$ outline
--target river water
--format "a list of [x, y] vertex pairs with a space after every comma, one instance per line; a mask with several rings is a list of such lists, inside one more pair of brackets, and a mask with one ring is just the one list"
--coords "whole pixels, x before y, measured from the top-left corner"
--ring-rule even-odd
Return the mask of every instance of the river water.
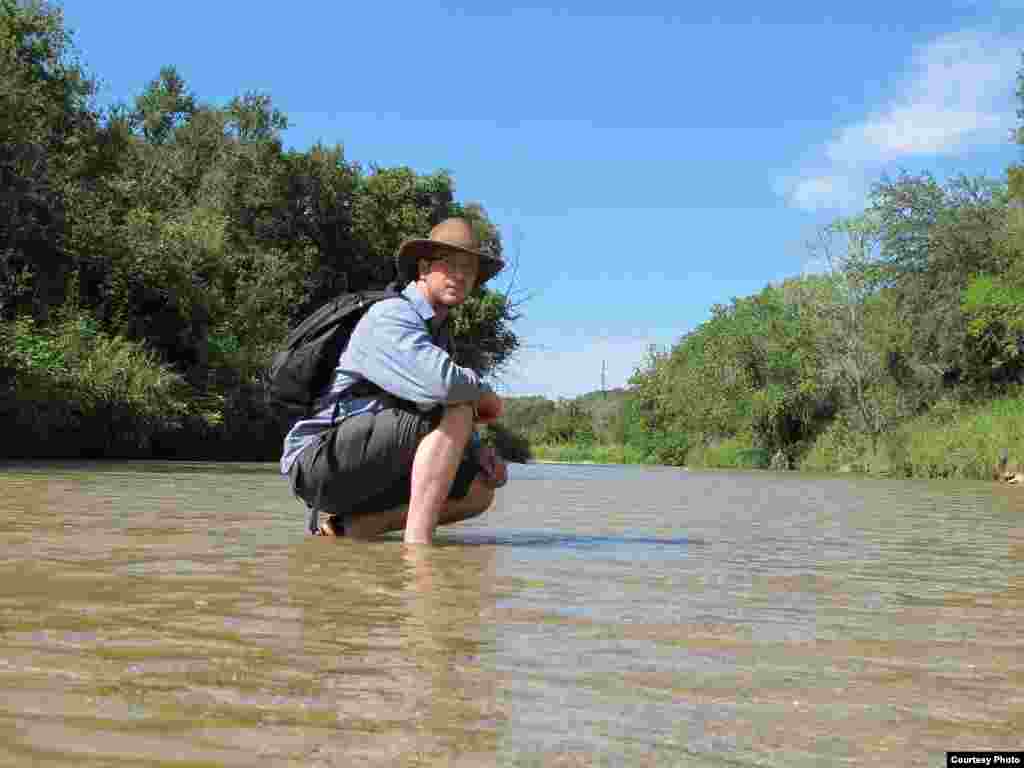
[[673, 766], [940, 766], [947, 750], [1024, 748], [1024, 490], [993, 484], [895, 481], [793, 474], [698, 472], [664, 468], [516, 464], [494, 508], [478, 520], [441, 530], [436, 548], [406, 548], [396, 539], [364, 543], [304, 536], [303, 512], [271, 465], [152, 463], [4, 464], [0, 473], [0, 766]]

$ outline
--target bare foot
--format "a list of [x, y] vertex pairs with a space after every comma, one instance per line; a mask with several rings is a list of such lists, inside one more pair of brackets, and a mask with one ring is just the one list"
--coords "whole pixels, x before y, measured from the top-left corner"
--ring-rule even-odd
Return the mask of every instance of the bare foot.
[[342, 518], [338, 515], [331, 514], [326, 516], [319, 524], [319, 535], [331, 537], [340, 537], [344, 536], [344, 528]]

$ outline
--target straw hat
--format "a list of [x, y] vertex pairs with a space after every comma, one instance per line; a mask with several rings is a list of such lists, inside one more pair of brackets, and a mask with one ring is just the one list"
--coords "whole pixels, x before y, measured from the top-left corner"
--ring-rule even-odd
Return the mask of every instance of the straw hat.
[[433, 258], [437, 249], [453, 250], [477, 256], [479, 260], [479, 272], [476, 285], [481, 285], [499, 272], [504, 266], [504, 261], [488, 253], [482, 252], [470, 222], [463, 218], [453, 217], [442, 221], [431, 229], [428, 238], [409, 239], [403, 242], [396, 253], [395, 262], [399, 277], [414, 281], [418, 275], [417, 264], [420, 258]]

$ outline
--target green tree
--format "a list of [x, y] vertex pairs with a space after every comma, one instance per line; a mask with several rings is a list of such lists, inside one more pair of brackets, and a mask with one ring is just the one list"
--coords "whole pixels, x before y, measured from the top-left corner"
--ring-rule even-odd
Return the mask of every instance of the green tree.
[[1008, 254], [1000, 239], [1005, 228], [1007, 199], [1005, 187], [991, 180], [960, 177], [941, 186], [930, 174], [915, 176], [904, 175], [893, 181], [884, 181], [875, 187], [868, 212], [877, 227], [877, 254], [865, 276], [871, 287], [889, 287], [894, 291], [901, 313], [911, 330], [915, 358], [938, 374], [959, 375], [969, 368], [972, 355], [966, 320], [961, 305], [962, 292], [977, 274], [1003, 274], [1009, 266]]
[[166, 66], [161, 69], [158, 77], [150, 82], [141, 94], [136, 98], [134, 111], [131, 115], [132, 125], [138, 128], [147, 141], [153, 144], [164, 144], [172, 139], [176, 128], [187, 122], [196, 111], [196, 101], [194, 95], [189, 92], [183, 79], [174, 66]]
[[96, 86], [77, 63], [59, 10], [45, 3], [0, 0], [0, 316], [11, 318], [20, 310], [31, 310], [38, 320], [45, 322], [51, 308], [63, 300], [65, 284], [75, 263], [65, 244], [66, 212], [66, 188], [75, 184], [87, 160], [95, 137], [96, 115], [90, 104]]

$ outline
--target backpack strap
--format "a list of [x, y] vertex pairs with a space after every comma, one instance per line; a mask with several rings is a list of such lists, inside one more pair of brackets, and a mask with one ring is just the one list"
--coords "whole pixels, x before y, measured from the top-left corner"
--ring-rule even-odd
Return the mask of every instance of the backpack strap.
[[[337, 419], [341, 403], [352, 399], [366, 397], [385, 392], [383, 388], [368, 379], [363, 379], [353, 383], [339, 393], [332, 411], [332, 423]], [[384, 297], [377, 302], [394, 298], [400, 298], [408, 302], [408, 300], [401, 291], [397, 289], [397, 282], [392, 282], [384, 289], [395, 296]]]

